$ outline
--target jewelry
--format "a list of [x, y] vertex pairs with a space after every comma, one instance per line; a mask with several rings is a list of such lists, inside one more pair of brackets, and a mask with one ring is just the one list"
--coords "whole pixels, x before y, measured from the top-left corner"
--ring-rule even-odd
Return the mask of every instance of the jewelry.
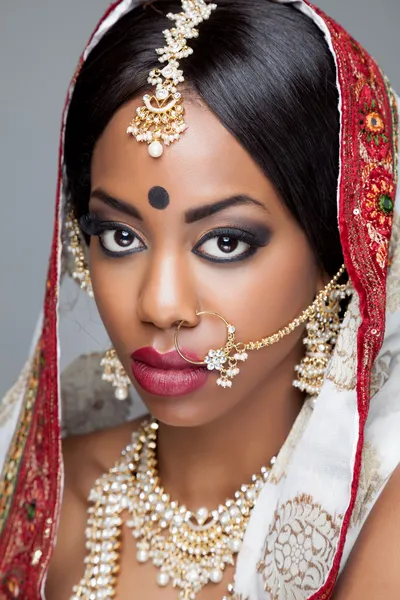
[[150, 73], [147, 81], [156, 88], [154, 95], [145, 94], [143, 98], [144, 106], [139, 107], [134, 118], [127, 129], [127, 133], [135, 137], [138, 142], [147, 142], [149, 155], [156, 159], [163, 154], [164, 148], [162, 142], [167, 146], [179, 139], [181, 134], [188, 128], [184, 120], [184, 108], [182, 104], [182, 95], [177, 89], [177, 85], [184, 82], [183, 71], [179, 69], [179, 60], [188, 57], [193, 53], [193, 49], [187, 45], [187, 40], [199, 37], [197, 26], [209, 18], [216, 5], [207, 3], [203, 0], [182, 0], [182, 12], [177, 14], [168, 13], [167, 18], [175, 22], [175, 26], [171, 29], [163, 32], [166, 42], [165, 47], [156, 49], [160, 63], [169, 62], [163, 69], [153, 69]]
[[332, 290], [343, 287], [336, 284], [345, 271], [344, 264], [339, 271], [327, 285], [318, 295], [314, 301], [300, 316], [295, 319], [288, 325], [274, 334], [255, 342], [244, 343], [242, 342], [236, 342], [235, 337], [236, 328], [216, 312], [206, 311], [198, 312], [197, 315], [210, 315], [218, 317], [224, 322], [227, 329], [227, 340], [224, 347], [217, 349], [211, 349], [203, 361], [197, 362], [185, 357], [179, 347], [178, 338], [179, 331], [185, 322], [184, 320], [177, 325], [174, 337], [175, 348], [182, 358], [188, 362], [195, 365], [207, 365], [208, 370], [214, 370], [219, 371], [220, 375], [217, 381], [217, 385], [226, 388], [232, 388], [232, 379], [238, 375], [240, 371], [237, 363], [246, 361], [248, 358], [247, 350], [259, 350], [276, 343], [291, 333], [308, 320], [313, 318], [322, 308], [323, 304], [327, 301]]
[[72, 211], [67, 214], [67, 218], [65, 223], [67, 251], [72, 258], [73, 262], [72, 271], [71, 275], [74, 280], [77, 281], [81, 289], [87, 292], [90, 297], [93, 297], [93, 292], [90, 274], [89, 270], [87, 266], [85, 254], [83, 248], [79, 224]]
[[[162, 588], [170, 584], [179, 589], [179, 600], [195, 600], [197, 594], [210, 582], [217, 584], [221, 582], [226, 565], [234, 565], [234, 557], [239, 552], [250, 515], [261, 490], [268, 479], [275, 457], [270, 462], [269, 468], [263, 467], [259, 475], [254, 475], [250, 484], [241, 486], [232, 499], [212, 511], [202, 508], [193, 512], [173, 501], [161, 486], [157, 471], [157, 438], [158, 424], [155, 420], [143, 423], [139, 431], [134, 433], [131, 444], [123, 451], [121, 460], [105, 475], [98, 480], [90, 494], [89, 501], [95, 505], [89, 508], [88, 526], [86, 532], [88, 555], [85, 560], [86, 566], [85, 574], [79, 585], [74, 588], [72, 600], [103, 600], [114, 597], [118, 567], [122, 521], [121, 512], [126, 509], [131, 515], [127, 525], [131, 529], [137, 545], [137, 559], [139, 563], [151, 562], [158, 568], [157, 583]], [[228, 593], [233, 594], [233, 586], [229, 586]]]
[[129, 386], [131, 382], [118, 358], [115, 349], [112, 348], [107, 351], [100, 364], [104, 369], [102, 377], [103, 381], [110, 382], [115, 389], [115, 395], [116, 399], [123, 401], [127, 399], [129, 394]]
[[326, 370], [334, 348], [341, 325], [340, 320], [341, 301], [352, 294], [352, 290], [349, 286], [345, 285], [333, 289], [325, 300], [322, 301], [316, 311], [311, 317], [306, 326], [307, 334], [303, 341], [307, 348], [306, 353], [300, 364], [294, 368], [298, 374], [297, 378], [293, 382], [293, 386], [308, 394], [310, 397], [315, 399], [320, 393], [323, 383]]

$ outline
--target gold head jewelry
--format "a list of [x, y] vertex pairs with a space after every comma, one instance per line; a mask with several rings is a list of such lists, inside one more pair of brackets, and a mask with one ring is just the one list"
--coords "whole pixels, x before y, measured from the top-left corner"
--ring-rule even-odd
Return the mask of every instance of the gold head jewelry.
[[161, 69], [157, 68], [151, 70], [147, 82], [155, 87], [155, 95], [145, 94], [143, 98], [144, 105], [138, 108], [134, 117], [127, 129], [127, 133], [135, 137], [138, 142], [147, 142], [149, 155], [156, 159], [163, 154], [163, 144], [167, 146], [179, 139], [181, 134], [188, 128], [184, 118], [184, 108], [182, 104], [182, 96], [176, 87], [184, 81], [183, 71], [179, 69], [179, 60], [186, 58], [193, 53], [193, 49], [186, 44], [188, 39], [197, 38], [199, 34], [197, 26], [210, 17], [212, 11], [216, 8], [216, 4], [208, 4], [203, 0], [182, 0], [182, 12], [177, 14], [169, 13], [166, 17], [175, 22], [175, 26], [171, 29], [163, 32], [167, 44], [162, 48], [156, 49], [160, 63], [169, 63]]
[[217, 349], [211, 349], [203, 361], [197, 362], [185, 357], [179, 347], [178, 338], [179, 332], [185, 321], [181, 321], [177, 326], [174, 337], [175, 348], [181, 357], [188, 362], [195, 365], [206, 366], [210, 370], [216, 370], [220, 374], [216, 384], [224, 388], [232, 388], [232, 379], [239, 374], [240, 370], [238, 364], [248, 359], [248, 351], [257, 350], [273, 345], [291, 333], [301, 325], [323, 311], [323, 305], [329, 301], [329, 297], [334, 289], [344, 293], [348, 285], [338, 285], [338, 281], [345, 271], [344, 264], [339, 271], [321, 292], [317, 296], [313, 303], [298, 317], [281, 330], [267, 337], [255, 342], [237, 342], [235, 336], [236, 328], [216, 312], [206, 311], [198, 312], [197, 316], [206, 315], [216, 316], [223, 321], [227, 329], [227, 340], [224, 347]]

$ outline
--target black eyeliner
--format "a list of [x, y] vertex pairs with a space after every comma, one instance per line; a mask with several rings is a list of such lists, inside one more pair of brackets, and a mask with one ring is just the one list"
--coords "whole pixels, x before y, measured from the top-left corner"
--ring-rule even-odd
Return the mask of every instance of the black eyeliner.
[[[206, 233], [196, 244], [192, 251], [196, 255], [208, 261], [220, 264], [235, 263], [246, 259], [253, 255], [262, 247], [267, 246], [273, 233], [265, 226], [255, 227], [254, 226], [244, 229], [242, 224], [241, 226], [215, 228]], [[198, 251], [198, 248], [211, 239], [224, 236], [232, 238], [230, 239], [241, 241], [246, 243], [250, 246], [248, 250], [233, 258], [216, 258], [210, 255]]]
[[[105, 255], [114, 258], [121, 258], [129, 255], [138, 253], [146, 249], [146, 245], [142, 238], [130, 227], [120, 222], [113, 221], [101, 220], [95, 215], [91, 213], [88, 213], [80, 218], [79, 224], [83, 233], [89, 236], [95, 236], [99, 238], [99, 244], [102, 251]], [[143, 248], [128, 249], [125, 251], [117, 252], [108, 250], [104, 244], [102, 238], [102, 232], [113, 231], [118, 231], [119, 230], [128, 231], [143, 244]]]
[[243, 226], [230, 226], [228, 227], [219, 227], [209, 231], [197, 242], [195, 248], [196, 248], [203, 244], [210, 239], [221, 236], [228, 236], [250, 244], [256, 245], [260, 247], [265, 246], [269, 243], [272, 233], [272, 232], [264, 227], [256, 228], [257, 227], [243, 228]]

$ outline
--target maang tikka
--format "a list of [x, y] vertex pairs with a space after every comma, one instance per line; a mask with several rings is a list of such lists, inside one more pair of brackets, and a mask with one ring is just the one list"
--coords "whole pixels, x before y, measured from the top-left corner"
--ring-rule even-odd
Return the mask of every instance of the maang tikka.
[[239, 363], [245, 362], [248, 358], [248, 351], [259, 350], [277, 343], [307, 321], [307, 336], [304, 341], [307, 347], [307, 352], [302, 362], [296, 369], [300, 377], [292, 384], [313, 397], [318, 395], [322, 384], [325, 371], [340, 328], [340, 300], [350, 293], [350, 289], [347, 284], [338, 284], [339, 280], [346, 270], [344, 264], [335, 276], [317, 296], [313, 303], [298, 317], [282, 329], [275, 333], [258, 341], [245, 343], [236, 341], [236, 327], [216, 312], [208, 311], [197, 312], [197, 316], [208, 315], [217, 317], [223, 321], [227, 330], [227, 340], [224, 346], [217, 349], [211, 349], [203, 361], [194, 361], [186, 357], [180, 349], [178, 339], [179, 331], [186, 321], [181, 321], [176, 328], [174, 339], [176, 349], [182, 358], [192, 365], [205, 366], [210, 370], [220, 372], [216, 384], [224, 388], [231, 388], [233, 379], [240, 373]]
[[148, 153], [154, 158], [158, 158], [163, 154], [164, 148], [163, 144], [167, 146], [179, 139], [181, 135], [187, 128], [184, 118], [184, 108], [182, 104], [182, 94], [176, 87], [184, 81], [183, 71], [179, 69], [181, 59], [186, 58], [193, 53], [193, 49], [188, 45], [187, 40], [197, 38], [199, 34], [197, 26], [209, 18], [213, 10], [217, 8], [216, 4], [208, 4], [203, 0], [182, 0], [182, 12], [175, 14], [171, 13], [167, 14], [167, 18], [175, 22], [175, 26], [169, 30], [163, 32], [166, 42], [165, 47], [155, 49], [161, 63], [167, 62], [166, 67], [153, 69], [150, 73], [147, 82], [155, 87], [155, 95], [145, 94], [143, 98], [143, 105], [137, 109], [136, 114], [127, 129], [127, 133], [135, 137], [138, 142], [144, 142], [148, 144]]

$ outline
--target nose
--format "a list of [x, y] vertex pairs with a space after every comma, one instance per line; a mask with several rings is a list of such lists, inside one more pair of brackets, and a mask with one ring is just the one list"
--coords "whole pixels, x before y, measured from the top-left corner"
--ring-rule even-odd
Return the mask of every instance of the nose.
[[186, 321], [186, 327], [195, 327], [200, 320], [196, 313], [199, 311], [196, 287], [193, 274], [190, 273], [190, 269], [178, 255], [171, 255], [161, 257], [158, 253], [150, 260], [144, 276], [138, 299], [138, 317], [142, 322], [152, 324], [159, 329], [166, 330], [174, 328], [182, 321]]

